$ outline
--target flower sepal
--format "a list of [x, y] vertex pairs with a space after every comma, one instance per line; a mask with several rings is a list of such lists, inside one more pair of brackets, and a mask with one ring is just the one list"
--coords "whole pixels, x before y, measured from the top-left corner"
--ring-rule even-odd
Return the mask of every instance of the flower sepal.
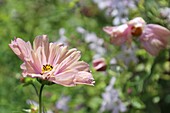
[[54, 83], [50, 81], [41, 79], [39, 78], [37, 78], [37, 81], [42, 84], [45, 85], [53, 85]]
[[30, 85], [34, 83], [34, 79], [32, 78], [26, 77], [28, 78], [24, 77], [21, 77], [20, 80], [21, 84], [22, 82], [24, 87]]

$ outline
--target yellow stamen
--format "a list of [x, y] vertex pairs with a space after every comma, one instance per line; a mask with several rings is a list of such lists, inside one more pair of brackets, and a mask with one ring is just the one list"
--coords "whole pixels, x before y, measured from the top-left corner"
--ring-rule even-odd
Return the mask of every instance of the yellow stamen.
[[43, 64], [42, 73], [50, 71], [53, 69], [53, 66], [52, 66], [48, 64], [44, 65]]

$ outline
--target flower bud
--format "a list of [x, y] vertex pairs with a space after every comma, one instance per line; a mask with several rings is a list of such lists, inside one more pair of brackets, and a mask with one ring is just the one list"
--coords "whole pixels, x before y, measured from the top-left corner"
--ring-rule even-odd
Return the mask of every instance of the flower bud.
[[105, 71], [107, 67], [107, 66], [106, 62], [104, 58], [101, 58], [93, 60], [93, 66], [96, 71]]

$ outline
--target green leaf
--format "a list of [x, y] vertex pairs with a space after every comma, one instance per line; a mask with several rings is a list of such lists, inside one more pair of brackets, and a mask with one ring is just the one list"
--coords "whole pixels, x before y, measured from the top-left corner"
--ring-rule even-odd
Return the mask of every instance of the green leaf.
[[145, 108], [145, 104], [138, 98], [136, 97], [132, 99], [131, 102], [132, 106], [138, 109], [144, 109]]

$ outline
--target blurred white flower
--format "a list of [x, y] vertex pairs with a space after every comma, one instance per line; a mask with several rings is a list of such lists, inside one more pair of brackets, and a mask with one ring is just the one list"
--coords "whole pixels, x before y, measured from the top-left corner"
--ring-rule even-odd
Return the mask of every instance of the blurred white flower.
[[[38, 103], [32, 100], [29, 100], [29, 98], [26, 102], [29, 106], [30, 104], [30, 109], [24, 109], [22, 110], [28, 113], [38, 113], [39, 105]], [[48, 110], [44, 112], [48, 113], [53, 113], [53, 111], [51, 110]]]
[[59, 31], [59, 38], [57, 42], [57, 43], [61, 43], [65, 45], [68, 45], [67, 37], [65, 36], [65, 32], [66, 32], [64, 28], [60, 28]]
[[100, 110], [101, 113], [102, 111], [102, 113], [106, 111], [111, 111], [113, 113], [125, 112], [127, 109], [123, 102], [120, 100], [119, 95], [117, 90], [113, 88], [113, 87], [115, 83], [116, 79], [115, 77], [111, 77], [113, 78], [111, 79], [109, 84], [106, 88], [104, 93], [102, 94], [103, 100]]
[[77, 29], [76, 29], [78, 33], [84, 34], [85, 32], [86, 34], [86, 30], [85, 29], [81, 27], [77, 27]]
[[123, 61], [123, 63], [127, 66], [131, 65], [132, 64], [137, 64], [138, 63], [138, 59], [135, 53], [136, 49], [137, 51], [137, 46], [136, 48], [133, 44], [131, 48], [130, 46], [130, 48], [125, 45], [122, 45], [121, 48], [121, 53], [116, 56], [116, 59], [119, 61]]
[[165, 18], [166, 21], [170, 23], [170, 8], [168, 7], [164, 7], [166, 8], [161, 8], [160, 11], [161, 16], [164, 18]]
[[93, 43], [97, 42], [98, 38], [95, 33], [86, 33], [85, 36], [85, 41], [88, 43]]
[[81, 36], [83, 37], [85, 42], [89, 44], [88, 47], [89, 45], [89, 49], [93, 50], [95, 53], [95, 55], [93, 57], [94, 59], [102, 57], [106, 52], [106, 50], [103, 46], [104, 44], [104, 40], [103, 39], [98, 37], [95, 33], [91, 32], [88, 31], [81, 27], [77, 27], [77, 32], [83, 35]]
[[102, 10], [108, 7], [112, 4], [112, 1], [110, 0], [93, 0], [96, 4], [97, 2], [98, 7]]
[[98, 6], [100, 10], [106, 10], [106, 15], [113, 17], [114, 17], [113, 22], [114, 25], [116, 25], [127, 22], [129, 13], [129, 11], [127, 10], [132, 9], [136, 9], [136, 2], [137, 4], [139, 0], [93, 0]]
[[61, 111], [67, 112], [69, 108], [68, 107], [68, 103], [70, 100], [70, 96], [62, 96], [56, 103], [56, 108], [59, 110], [63, 110]]
[[110, 61], [111, 66], [112, 65], [116, 65], [117, 64], [117, 60], [114, 58], [113, 57]]

